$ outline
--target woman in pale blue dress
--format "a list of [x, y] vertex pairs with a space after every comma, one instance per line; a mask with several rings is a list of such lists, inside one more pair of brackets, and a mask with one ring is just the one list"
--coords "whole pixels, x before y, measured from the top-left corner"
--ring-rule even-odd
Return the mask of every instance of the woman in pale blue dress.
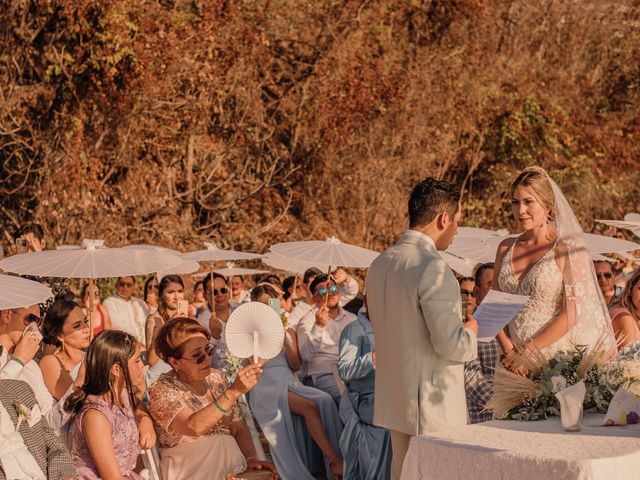
[[[292, 371], [299, 369], [300, 362], [295, 331], [291, 330], [286, 332], [284, 349], [274, 358], [265, 363], [260, 381], [249, 394], [249, 404], [270, 446], [270, 451], [280, 477], [285, 480], [312, 480], [313, 460], [306, 447], [306, 429], [324, 455], [327, 468], [333, 478], [342, 478], [343, 462], [339, 452], [339, 442], [342, 426], [338, 412], [332, 397], [328, 394], [315, 388], [302, 385]], [[261, 285], [252, 290], [251, 295], [252, 300], [267, 303], [269, 299], [278, 296], [269, 286]], [[296, 421], [301, 417], [305, 422]]]
[[390, 471], [392, 454], [389, 430], [373, 425], [375, 370], [374, 354], [375, 344], [371, 324], [365, 313], [361, 312], [355, 321], [346, 326], [342, 332], [339, 343], [339, 357], [338, 368], [340, 376], [347, 386], [340, 403], [340, 416], [345, 425], [340, 441], [341, 451], [346, 463], [345, 479], [358, 480], [382, 480], [390, 478]]

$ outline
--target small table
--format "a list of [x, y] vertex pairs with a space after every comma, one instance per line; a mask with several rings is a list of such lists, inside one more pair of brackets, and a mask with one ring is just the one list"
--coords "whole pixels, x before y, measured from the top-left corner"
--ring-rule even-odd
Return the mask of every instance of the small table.
[[491, 480], [495, 479], [542, 480], [551, 479], [574, 480], [640, 480], [640, 425], [606, 427], [600, 426], [605, 416], [591, 414], [583, 418], [581, 432], [564, 432], [558, 416], [542, 421], [522, 422], [497, 420], [455, 428], [451, 430], [412, 438], [403, 467], [402, 480]]

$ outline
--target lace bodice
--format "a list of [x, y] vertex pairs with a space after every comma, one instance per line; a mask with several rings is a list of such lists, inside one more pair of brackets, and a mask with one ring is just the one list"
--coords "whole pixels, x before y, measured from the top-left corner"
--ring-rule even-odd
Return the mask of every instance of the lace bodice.
[[[542, 258], [525, 272], [519, 282], [513, 269], [512, 260], [515, 241], [503, 258], [498, 280], [500, 290], [507, 293], [530, 296], [529, 300], [513, 321], [508, 326], [510, 336], [516, 342], [524, 344], [532, 338], [562, 311], [564, 294], [563, 274], [557, 264], [555, 256], [555, 247], [550, 249]], [[570, 348], [569, 335], [565, 336], [553, 344], [541, 350], [545, 357], [550, 357], [560, 350], [566, 350]]]

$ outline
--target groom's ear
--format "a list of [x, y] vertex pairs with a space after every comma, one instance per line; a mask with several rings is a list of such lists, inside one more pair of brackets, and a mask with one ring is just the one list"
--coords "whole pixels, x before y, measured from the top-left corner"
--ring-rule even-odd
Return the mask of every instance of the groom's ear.
[[438, 230], [445, 230], [451, 221], [451, 217], [447, 211], [443, 211], [438, 214], [435, 219]]

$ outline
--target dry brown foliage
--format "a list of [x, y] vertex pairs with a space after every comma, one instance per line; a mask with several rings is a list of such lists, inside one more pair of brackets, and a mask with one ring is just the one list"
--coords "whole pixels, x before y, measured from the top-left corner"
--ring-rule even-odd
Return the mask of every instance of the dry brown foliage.
[[427, 174], [457, 180], [464, 188], [465, 220], [469, 226], [512, 227], [507, 199], [509, 184], [519, 169], [535, 162], [547, 167], [565, 190], [586, 228], [598, 217], [617, 217], [638, 207], [639, 180], [638, 111], [640, 92], [640, 4], [636, 1], [488, 0], [314, 0], [207, 0], [0, 0], [0, 214], [6, 231], [29, 219], [43, 224], [56, 243], [76, 243], [84, 237], [104, 238], [112, 245], [144, 241], [189, 249], [210, 238], [224, 245], [260, 251], [277, 240], [324, 237], [333, 234], [357, 244], [382, 250], [406, 227], [405, 204], [410, 187]]

